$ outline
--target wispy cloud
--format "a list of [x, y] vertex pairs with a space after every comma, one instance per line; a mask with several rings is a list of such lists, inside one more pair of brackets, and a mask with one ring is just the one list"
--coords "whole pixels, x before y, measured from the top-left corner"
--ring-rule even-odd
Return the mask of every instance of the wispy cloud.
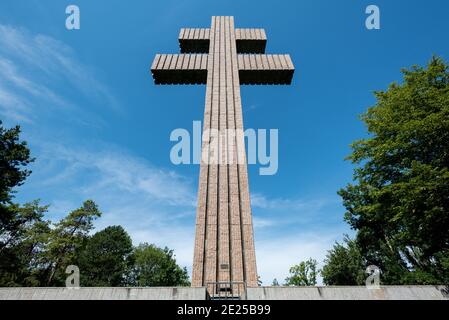
[[[78, 207], [87, 199], [95, 200], [104, 214], [96, 223], [97, 230], [110, 225], [121, 225], [129, 232], [135, 243], [148, 242], [175, 249], [180, 264], [190, 267], [192, 258], [196, 197], [196, 187], [191, 180], [168, 169], [154, 166], [150, 162], [114, 145], [92, 140], [80, 142], [78, 138], [70, 141], [60, 136], [50, 141], [45, 137], [54, 137], [57, 131], [54, 126], [49, 127], [41, 125], [43, 117], [54, 117], [53, 124], [63, 121], [69, 121], [73, 127], [78, 129], [86, 123], [95, 125], [102, 124], [102, 113], [109, 111], [121, 112], [119, 104], [109, 88], [96, 77], [96, 71], [78, 59], [74, 50], [62, 42], [46, 35], [33, 33], [25, 29], [0, 24], [0, 116], [22, 124], [26, 123], [36, 134], [28, 138], [37, 159], [32, 165], [33, 173], [19, 192], [19, 200], [24, 201], [41, 198], [43, 204], [50, 204], [48, 219], [57, 220]], [[80, 102], [80, 98], [97, 109], [93, 111]]]
[[[78, 60], [74, 51], [64, 43], [46, 35], [32, 33], [25, 29], [0, 24], [0, 114], [4, 117], [17, 121], [31, 123], [39, 116], [57, 111], [65, 112], [70, 111], [77, 121], [92, 121], [92, 113], [76, 107], [78, 106], [65, 96], [79, 96], [80, 93], [89, 99], [99, 101], [110, 109], [120, 111], [119, 105], [116, 99], [105, 85], [95, 77], [94, 71]], [[65, 84], [65, 95], [58, 94], [57, 90], [61, 83]], [[85, 114], [84, 120], [80, 115]]]
[[[55, 117], [59, 121], [77, 121], [77, 125], [102, 125], [102, 112], [110, 111], [121, 112], [120, 106], [110, 89], [97, 78], [95, 70], [80, 61], [72, 48], [60, 41], [46, 35], [35, 34], [25, 29], [0, 24], [0, 116], [22, 123], [28, 123], [38, 133], [30, 138], [36, 160], [33, 166], [33, 173], [19, 192], [23, 201], [41, 198], [44, 204], [50, 204], [49, 218], [55, 220], [61, 218], [89, 198], [95, 200], [104, 214], [96, 223], [97, 230], [110, 225], [122, 225], [130, 234], [134, 243], [147, 242], [174, 249], [180, 264], [191, 268], [193, 253], [197, 185], [194, 179], [180, 175], [173, 170], [157, 166], [128, 150], [100, 141], [79, 141], [78, 135], [69, 142], [60, 137], [49, 142], [45, 137], [56, 135], [58, 131], [52, 126], [41, 129], [41, 117]], [[323, 258], [327, 249], [344, 232], [327, 227], [315, 228], [316, 233], [298, 233], [291, 228], [310, 230], [310, 221], [328, 221], [328, 207], [336, 202], [331, 196], [308, 199], [297, 197], [273, 198], [261, 193], [252, 193], [252, 199], [258, 266], [262, 280], [267, 284], [275, 277], [282, 281], [291, 265], [311, 256], [319, 260]], [[79, 95], [99, 113], [77, 104]], [[74, 126], [75, 130], [79, 130], [80, 126]], [[253, 105], [249, 110], [257, 108]]]
[[[193, 181], [170, 170], [156, 167], [149, 162], [117, 147], [98, 143], [95, 149], [68, 147], [64, 145], [41, 142], [39, 146], [39, 157], [35, 165], [36, 169], [29, 182], [24, 187], [28, 193], [44, 194], [51, 200], [50, 217], [54, 220], [63, 216], [80, 205], [83, 200], [91, 198], [97, 202], [104, 214], [96, 223], [97, 230], [110, 225], [122, 225], [130, 234], [134, 243], [147, 242], [174, 249], [179, 263], [191, 270], [195, 227], [196, 185]], [[325, 224], [311, 227], [310, 221], [322, 223], [323, 208], [333, 203], [332, 199], [322, 198], [305, 200], [297, 198], [271, 198], [259, 193], [253, 193], [253, 206], [257, 261], [260, 275], [265, 284], [270, 284], [273, 278], [283, 281], [292, 265], [311, 257], [321, 262], [324, 258], [326, 251], [348, 230], [340, 225], [335, 228]], [[334, 214], [339, 216], [340, 212]]]
[[244, 113], [253, 111], [257, 109], [258, 107], [257, 105], [251, 104], [253, 105], [249, 105], [246, 109], [245, 107], [243, 111]]
[[46, 167], [41, 168], [39, 175], [50, 177], [46, 179], [39, 179], [41, 186], [51, 187], [62, 184], [73, 186], [79, 192], [86, 195], [94, 193], [115, 194], [107, 192], [111, 190], [118, 193], [126, 193], [138, 195], [144, 200], [156, 201], [167, 205], [178, 206], [194, 207], [196, 203], [196, 197], [193, 185], [190, 180], [172, 171], [155, 167], [144, 159], [132, 155], [128, 152], [113, 146], [98, 143], [94, 151], [86, 148], [70, 148], [60, 144], [41, 143], [40, 157], [37, 161]]
[[111, 225], [121, 225], [128, 231], [134, 243], [147, 242], [174, 249], [179, 263], [190, 268], [192, 264], [196, 198], [196, 184], [190, 179], [167, 169], [156, 167], [146, 160], [120, 148], [102, 143], [97, 143], [95, 149], [62, 145], [40, 141], [35, 143], [39, 156], [33, 166], [33, 172], [28, 181], [21, 189], [19, 194], [27, 194], [28, 200], [40, 197], [44, 204], [50, 204], [48, 217], [53, 220], [60, 219], [87, 199], [93, 199], [99, 206], [104, 215], [96, 223], [96, 231]]
[[[274, 277], [282, 284], [288, 275], [289, 267], [311, 258], [316, 259], [320, 268], [326, 254], [336, 241], [340, 241], [344, 233], [352, 234], [347, 225], [342, 223], [342, 215], [341, 200], [335, 195], [329, 195], [309, 197], [271, 197], [255, 192], [251, 197], [255, 238], [258, 272], [264, 285], [270, 285]], [[322, 280], [319, 275], [317, 283], [321, 284]]]
[[[345, 230], [343, 228], [329, 229], [323, 228], [314, 233], [308, 232], [300, 234], [290, 234], [280, 235], [267, 239], [256, 241], [256, 255], [258, 267], [258, 273], [262, 280], [264, 285], [271, 285], [273, 279], [275, 278], [282, 284], [288, 275], [290, 267], [310, 258], [316, 259], [318, 263], [318, 268], [322, 268], [322, 263], [329, 249], [331, 249], [336, 240], [340, 241]], [[318, 277], [318, 284], [322, 284], [322, 279], [320, 275]]]
[[326, 198], [315, 199], [307, 200], [299, 198], [268, 198], [264, 195], [260, 193], [253, 193], [251, 197], [251, 203], [253, 207], [262, 208], [262, 209], [291, 210], [314, 209], [318, 209], [329, 203], [330, 199]]
[[266, 229], [283, 228], [287, 226], [290, 228], [301, 227], [309, 229], [311, 225], [322, 223], [327, 224], [332, 223], [336, 221], [341, 222], [342, 218], [340, 207], [340, 199], [334, 195], [320, 196], [316, 196], [312, 198], [291, 197], [277, 198], [271, 198], [257, 192], [251, 194], [251, 201], [254, 218], [254, 227], [258, 229]]
[[[51, 199], [50, 217], [56, 219], [63, 216], [80, 205], [83, 200], [91, 198], [97, 202], [104, 214], [96, 223], [97, 230], [110, 225], [122, 225], [130, 234], [134, 243], [147, 242], [174, 249], [179, 263], [191, 270], [195, 227], [196, 185], [192, 180], [166, 169], [156, 167], [147, 161], [119, 148], [103, 144], [97, 144], [95, 150], [84, 148], [72, 148], [62, 145], [41, 142], [35, 172], [25, 186], [27, 193], [45, 194]], [[321, 262], [327, 251], [347, 230], [341, 227], [333, 228], [328, 226], [316, 227], [311, 230], [308, 225], [302, 233], [284, 229], [287, 224], [291, 227], [298, 223], [299, 217], [319, 211], [330, 201], [321, 199], [308, 201], [292, 198], [270, 198], [260, 193], [255, 193], [253, 198], [254, 221], [258, 270], [264, 284], [270, 284], [273, 278], [283, 281], [292, 265], [311, 257]], [[282, 216], [279, 211], [287, 210], [289, 214]], [[280, 234], [278, 228], [285, 230]], [[262, 215], [260, 210], [266, 210]]]

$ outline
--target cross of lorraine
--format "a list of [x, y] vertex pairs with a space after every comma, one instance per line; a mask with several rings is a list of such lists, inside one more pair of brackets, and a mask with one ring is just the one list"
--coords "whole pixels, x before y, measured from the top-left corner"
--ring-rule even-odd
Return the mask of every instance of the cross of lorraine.
[[[210, 28], [182, 28], [179, 34], [180, 54], [156, 54], [150, 70], [156, 84], [206, 84], [206, 90], [203, 132], [209, 132], [214, 129], [223, 132], [243, 130], [243, 121], [240, 85], [263, 84], [290, 84], [294, 73], [294, 66], [288, 54], [265, 54], [267, 38], [264, 29], [239, 29], [234, 27], [234, 16], [213, 16]], [[201, 161], [200, 170], [192, 278], [192, 287], [205, 287], [212, 296], [222, 291], [230, 292], [236, 295], [247, 287], [258, 287], [258, 281], [247, 167], [245, 157], [243, 161], [231, 162]], [[239, 153], [238, 146], [244, 146], [244, 138], [238, 135], [218, 139], [218, 143], [225, 143], [229, 158], [235, 159]], [[210, 139], [203, 137], [202, 159], [211, 158], [211, 150], [206, 147]]]

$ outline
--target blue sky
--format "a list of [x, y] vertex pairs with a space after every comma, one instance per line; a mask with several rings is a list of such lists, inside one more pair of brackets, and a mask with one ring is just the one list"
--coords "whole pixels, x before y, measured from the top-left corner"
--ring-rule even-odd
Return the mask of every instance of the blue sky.
[[[135, 244], [145, 241], [175, 249], [178, 261], [190, 270], [192, 261], [198, 165], [176, 166], [170, 162], [170, 132], [176, 128], [191, 129], [193, 120], [202, 120], [205, 86], [154, 86], [148, 69], [156, 53], [178, 53], [178, 30], [183, 27], [209, 27], [211, 15], [234, 15], [236, 27], [264, 27], [268, 37], [267, 53], [290, 53], [296, 69], [292, 86], [245, 86], [241, 89], [245, 128], [279, 129], [279, 170], [275, 176], [260, 176], [257, 165], [249, 167], [258, 269], [264, 284], [270, 284], [275, 277], [282, 282], [292, 264], [311, 257], [321, 261], [332, 244], [351, 231], [343, 220], [344, 209], [336, 191], [351, 181], [353, 165], [344, 161], [352, 141], [366, 136], [366, 130], [357, 117], [375, 102], [372, 91], [382, 89], [401, 78], [400, 69], [415, 64], [425, 64], [434, 53], [448, 60], [449, 44], [447, 40], [449, 3], [444, 0], [414, 1], [261, 1], [159, 1], [5, 0], [0, 3], [0, 117], [6, 127], [19, 123], [37, 161], [32, 165], [33, 173], [18, 191], [17, 200], [23, 202], [38, 198], [50, 207], [48, 219], [59, 219], [90, 197], [97, 202], [104, 214], [95, 224], [98, 229], [113, 224], [122, 224], [131, 235]], [[65, 7], [70, 4], [77, 4], [81, 11], [81, 30], [68, 31], [65, 27]], [[381, 11], [381, 30], [368, 31], [365, 27], [365, 8], [370, 4], [378, 5]]]

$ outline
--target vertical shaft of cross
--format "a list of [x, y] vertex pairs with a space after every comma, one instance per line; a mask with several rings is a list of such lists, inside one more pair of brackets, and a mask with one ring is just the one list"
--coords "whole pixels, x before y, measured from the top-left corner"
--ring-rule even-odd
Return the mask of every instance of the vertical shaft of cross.
[[[150, 68], [156, 84], [206, 84], [202, 155], [200, 170], [193, 268], [192, 273], [192, 286], [197, 287], [207, 286], [209, 293], [215, 294], [217, 289], [241, 292], [243, 282], [250, 288], [258, 285], [251, 209], [243, 132], [243, 122], [240, 84], [290, 84], [294, 73], [294, 67], [289, 55], [275, 54], [265, 55], [266, 35], [264, 29], [235, 29], [233, 17], [218, 17], [212, 17], [211, 28], [181, 28], [179, 39], [182, 54], [157, 54]], [[210, 146], [217, 144], [214, 139], [218, 140], [219, 159]]]
[[[200, 172], [193, 269], [192, 274], [192, 286], [203, 286], [215, 282], [244, 281], [250, 287], [257, 286], [257, 276], [252, 222], [246, 161], [237, 164], [236, 161], [228, 163], [223, 159], [218, 163], [201, 163]], [[203, 132], [208, 133], [212, 129], [219, 130], [221, 137], [227, 134], [226, 129], [243, 130], [243, 124], [235, 30], [233, 17], [212, 17], [207, 73], [207, 81]], [[242, 145], [243, 141], [236, 141], [243, 137], [229, 136], [223, 139], [219, 139], [219, 144]], [[237, 159], [237, 149], [225, 147], [224, 150], [234, 153], [227, 158]], [[206, 149], [207, 138], [203, 146], [203, 153]], [[203, 154], [203, 158], [211, 157], [209, 154]]]

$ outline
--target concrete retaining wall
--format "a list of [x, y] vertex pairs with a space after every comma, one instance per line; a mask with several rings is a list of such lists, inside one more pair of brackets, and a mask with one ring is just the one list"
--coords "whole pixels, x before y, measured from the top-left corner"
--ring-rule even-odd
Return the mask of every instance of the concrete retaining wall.
[[449, 299], [449, 296], [445, 296], [442, 291], [446, 288], [442, 286], [383, 286], [379, 289], [368, 289], [365, 287], [270, 287], [248, 288], [247, 293], [248, 300], [438, 300]]
[[[364, 287], [269, 287], [247, 288], [247, 300], [444, 300], [449, 300], [449, 296], [443, 294], [444, 286], [382, 286], [381, 289], [368, 289]], [[0, 300], [206, 300], [206, 288], [177, 287], [127, 288], [84, 288], [77, 289], [57, 288], [0, 288]]]
[[162, 287], [140, 288], [115, 288], [109, 287], [107, 288], [81, 288], [77, 289], [59, 288], [0, 288], [0, 300], [206, 300], [206, 288], [175, 287]]

